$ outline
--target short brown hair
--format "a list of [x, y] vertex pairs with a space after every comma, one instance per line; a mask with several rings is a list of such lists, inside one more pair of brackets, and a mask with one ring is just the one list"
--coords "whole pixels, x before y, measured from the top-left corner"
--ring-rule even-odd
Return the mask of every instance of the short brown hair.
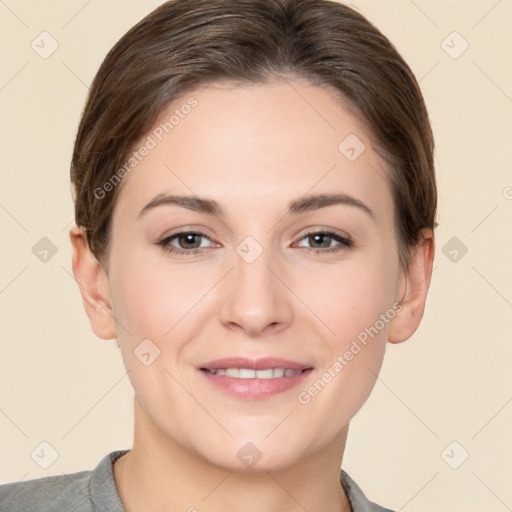
[[411, 70], [388, 39], [357, 11], [340, 3], [327, 0], [171, 0], [157, 8], [128, 31], [107, 54], [93, 81], [76, 136], [71, 166], [71, 179], [74, 189], [76, 224], [85, 228], [88, 244], [98, 261], [105, 263], [109, 248], [112, 213], [120, 187], [115, 187], [100, 200], [94, 192], [112, 177], [121, 166], [137, 141], [149, 131], [164, 108], [171, 102], [187, 92], [217, 80], [249, 84], [263, 83], [271, 77], [291, 75], [339, 92], [347, 107], [365, 121], [378, 152], [389, 167], [388, 178], [395, 206], [395, 222], [400, 263], [406, 268], [410, 261], [410, 249], [418, 243], [422, 228], [435, 228], [437, 197], [434, 164], [434, 141], [428, 115], [419, 86]]

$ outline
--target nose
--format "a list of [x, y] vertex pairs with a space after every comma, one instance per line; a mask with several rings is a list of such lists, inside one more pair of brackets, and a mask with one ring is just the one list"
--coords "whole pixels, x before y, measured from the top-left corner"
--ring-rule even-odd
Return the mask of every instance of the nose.
[[277, 263], [277, 258], [272, 255], [270, 249], [266, 249], [253, 261], [246, 259], [234, 251], [233, 268], [224, 281], [225, 292], [220, 311], [220, 320], [226, 327], [243, 332], [246, 336], [253, 337], [263, 336], [280, 332], [291, 324], [293, 317], [292, 300], [293, 294], [286, 284], [286, 277], [281, 267]]

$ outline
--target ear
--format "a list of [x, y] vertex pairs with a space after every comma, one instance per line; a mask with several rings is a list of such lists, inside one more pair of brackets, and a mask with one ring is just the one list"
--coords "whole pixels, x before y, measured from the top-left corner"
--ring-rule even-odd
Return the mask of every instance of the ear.
[[91, 327], [95, 335], [103, 339], [108, 340], [116, 338], [115, 322], [111, 304], [111, 297], [107, 274], [89, 248], [84, 227], [73, 226], [70, 230], [70, 238], [73, 250], [72, 265], [74, 275], [79, 287], [85, 309], [90, 321]]
[[423, 316], [428, 291], [430, 286], [434, 254], [434, 235], [432, 229], [424, 228], [422, 232], [421, 238], [419, 242], [411, 252], [411, 260], [408, 269], [403, 271], [403, 278], [404, 284], [401, 289], [401, 294], [397, 300], [402, 303], [402, 308], [391, 321], [388, 336], [388, 341], [392, 343], [400, 343], [410, 338], [417, 329]]

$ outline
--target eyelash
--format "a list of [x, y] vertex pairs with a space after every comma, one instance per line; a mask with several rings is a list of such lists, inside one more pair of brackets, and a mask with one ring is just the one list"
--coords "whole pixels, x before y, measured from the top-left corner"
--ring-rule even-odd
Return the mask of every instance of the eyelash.
[[[353, 241], [346, 237], [341, 236], [331, 231], [309, 231], [303, 235], [300, 239], [301, 240], [313, 235], [322, 235], [332, 239], [340, 243], [339, 245], [325, 249], [302, 247], [300, 249], [315, 253], [319, 255], [322, 254], [336, 252], [344, 248], [349, 249], [353, 247]], [[211, 241], [211, 239], [205, 234], [199, 231], [182, 231], [165, 238], [158, 242], [157, 245], [161, 246], [164, 251], [169, 253], [181, 255], [199, 255], [204, 247], [189, 249], [180, 249], [169, 244], [174, 239], [182, 235], [194, 235], [203, 237]]]

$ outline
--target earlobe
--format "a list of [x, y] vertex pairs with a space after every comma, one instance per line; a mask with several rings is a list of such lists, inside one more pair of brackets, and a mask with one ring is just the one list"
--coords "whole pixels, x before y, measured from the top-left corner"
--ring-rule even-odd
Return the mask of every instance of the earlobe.
[[72, 265], [74, 276], [79, 287], [85, 309], [90, 321], [91, 327], [97, 337], [107, 340], [114, 339], [116, 335], [115, 323], [112, 310], [110, 290], [107, 274], [89, 248], [84, 228], [74, 225], [70, 230], [70, 238], [73, 250]]
[[390, 323], [390, 327], [388, 335], [388, 341], [392, 343], [400, 343], [410, 338], [417, 329], [423, 316], [428, 292], [430, 286], [434, 254], [434, 235], [431, 229], [426, 228], [422, 230], [422, 236], [419, 242], [411, 252], [411, 260], [408, 269], [404, 271], [403, 276], [405, 283], [405, 293], [398, 300], [402, 305], [400, 310]]

